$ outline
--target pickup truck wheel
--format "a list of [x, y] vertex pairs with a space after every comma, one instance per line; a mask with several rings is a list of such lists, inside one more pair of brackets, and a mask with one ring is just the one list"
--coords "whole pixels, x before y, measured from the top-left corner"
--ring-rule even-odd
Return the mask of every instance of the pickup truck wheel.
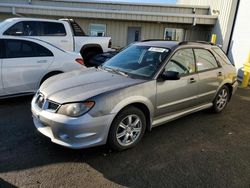
[[114, 120], [111, 126], [109, 134], [108, 143], [111, 148], [118, 151], [126, 149], [133, 147], [140, 141], [144, 134], [146, 129], [146, 119], [144, 114], [142, 111], [135, 107], [132, 106], [127, 108], [120, 112]]

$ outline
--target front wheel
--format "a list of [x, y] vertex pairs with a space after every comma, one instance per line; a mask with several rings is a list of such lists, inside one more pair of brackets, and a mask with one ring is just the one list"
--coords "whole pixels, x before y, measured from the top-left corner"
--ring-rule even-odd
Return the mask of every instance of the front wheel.
[[223, 86], [219, 91], [216, 96], [213, 102], [213, 105], [212, 110], [216, 113], [221, 113], [219, 112], [223, 111], [227, 104], [229, 100], [230, 94], [229, 88], [227, 86]]
[[131, 106], [120, 112], [116, 118], [114, 120], [111, 126], [109, 134], [108, 143], [111, 148], [118, 151], [130, 148], [134, 146], [140, 141], [144, 134], [146, 129], [146, 121], [145, 116], [143, 112], [137, 108]]

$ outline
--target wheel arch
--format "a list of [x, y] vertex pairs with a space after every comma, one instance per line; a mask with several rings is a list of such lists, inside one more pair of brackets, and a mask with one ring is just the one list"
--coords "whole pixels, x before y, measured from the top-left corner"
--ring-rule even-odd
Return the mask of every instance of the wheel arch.
[[116, 105], [114, 109], [113, 109], [111, 113], [115, 113], [116, 114], [114, 118], [113, 119], [111, 124], [112, 124], [114, 120], [121, 111], [131, 106], [133, 106], [139, 109], [144, 113], [146, 120], [147, 125], [146, 126], [146, 130], [149, 131], [150, 131], [152, 127], [153, 109], [153, 105], [148, 99], [140, 100], [136, 100], [135, 101], [136, 97], [131, 98], [135, 100], [131, 101], [130, 100], [130, 97], [127, 101], [130, 101], [130, 102], [126, 102], [122, 101]]
[[229, 100], [231, 100], [233, 89], [232, 85], [230, 83], [227, 83], [223, 85], [226, 86], [230, 89], [229, 90], [230, 93]]
[[223, 86], [227, 86], [229, 90], [230, 93], [229, 100], [231, 100], [233, 89], [232, 84], [229, 82], [223, 82], [218, 88], [214, 96], [214, 98], [215, 98], [220, 90]]
[[59, 70], [54, 70], [49, 72], [48, 72], [41, 77], [43, 78], [41, 78], [39, 83], [38, 84], [39, 88], [45, 80], [52, 76], [63, 73], [63, 71]]
[[96, 44], [92, 43], [94, 44], [87, 44], [83, 46], [82, 47], [80, 51], [80, 53], [84, 59], [83, 55], [84, 57], [84, 52], [91, 50], [89, 49], [94, 49], [99, 52], [102, 53], [103, 53], [103, 50], [101, 46], [102, 45]]

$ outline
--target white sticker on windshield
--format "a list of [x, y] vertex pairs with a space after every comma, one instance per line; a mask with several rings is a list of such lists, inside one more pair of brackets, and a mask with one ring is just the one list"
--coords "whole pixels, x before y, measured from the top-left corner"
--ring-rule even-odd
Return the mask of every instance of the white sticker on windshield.
[[168, 51], [168, 50], [164, 48], [155, 47], [151, 47], [147, 50], [149, 51], [156, 52], [164, 53], [162, 52]]

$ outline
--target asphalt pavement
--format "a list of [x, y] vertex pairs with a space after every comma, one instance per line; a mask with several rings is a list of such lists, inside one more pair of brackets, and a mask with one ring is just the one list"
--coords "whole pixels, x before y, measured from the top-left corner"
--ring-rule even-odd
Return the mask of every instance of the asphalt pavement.
[[113, 152], [104, 146], [89, 149], [71, 150], [51, 143], [49, 139], [37, 132], [32, 121], [30, 106], [31, 97], [23, 97], [1, 100], [0, 105], [0, 187], [113, 187], [192, 187], [236, 187], [250, 187], [250, 89], [239, 89], [223, 113], [219, 114], [214, 114], [206, 110], [179, 119], [156, 128], [146, 134], [141, 142], [135, 148], [121, 152]]

